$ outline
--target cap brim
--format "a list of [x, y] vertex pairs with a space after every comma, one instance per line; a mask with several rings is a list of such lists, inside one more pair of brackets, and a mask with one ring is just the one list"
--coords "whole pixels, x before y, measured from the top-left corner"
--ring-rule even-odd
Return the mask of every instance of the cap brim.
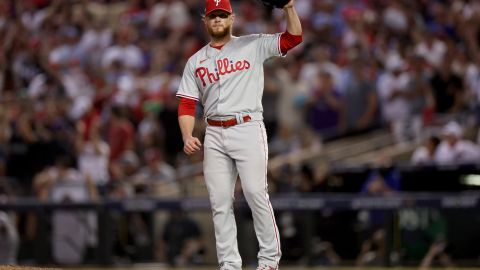
[[231, 14], [233, 13], [229, 10], [222, 8], [216, 8], [212, 10], [207, 13], [205, 13], [206, 16], [211, 13], [215, 11], [220, 11], [218, 10], [226, 12], [230, 14]]

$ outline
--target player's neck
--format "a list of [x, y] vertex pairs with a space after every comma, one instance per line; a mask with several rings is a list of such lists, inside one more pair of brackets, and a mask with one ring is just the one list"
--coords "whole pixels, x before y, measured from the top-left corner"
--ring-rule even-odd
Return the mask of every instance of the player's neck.
[[222, 46], [229, 42], [232, 38], [232, 35], [227, 35], [227, 36], [220, 38], [213, 38], [212, 36], [210, 43], [211, 46], [216, 47]]

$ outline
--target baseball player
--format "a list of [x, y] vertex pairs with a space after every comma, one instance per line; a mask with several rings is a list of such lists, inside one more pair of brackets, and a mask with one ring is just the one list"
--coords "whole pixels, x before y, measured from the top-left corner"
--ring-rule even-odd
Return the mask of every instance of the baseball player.
[[237, 244], [237, 233], [233, 210], [234, 188], [237, 177], [240, 176], [244, 195], [252, 212], [255, 230], [259, 244], [258, 263], [258, 270], [277, 270], [281, 255], [279, 234], [267, 189], [267, 172], [268, 150], [265, 127], [262, 115], [262, 96], [264, 84], [263, 72], [263, 61], [275, 56], [282, 56], [302, 41], [302, 28], [292, 0], [283, 7], [287, 25], [285, 32], [274, 34], [257, 34], [238, 37], [232, 35], [232, 27], [235, 17], [229, 0], [206, 0], [205, 16], [203, 20], [211, 39], [210, 43], [193, 55], [187, 62], [177, 94], [180, 99], [178, 114], [184, 143], [184, 152], [189, 155], [201, 149], [202, 145], [198, 138], [191, 136], [194, 127], [196, 102], [200, 101], [204, 109], [204, 117], [207, 124], [204, 145], [204, 174], [212, 209], [216, 241], [217, 256], [221, 270], [239, 270], [243, 266]]

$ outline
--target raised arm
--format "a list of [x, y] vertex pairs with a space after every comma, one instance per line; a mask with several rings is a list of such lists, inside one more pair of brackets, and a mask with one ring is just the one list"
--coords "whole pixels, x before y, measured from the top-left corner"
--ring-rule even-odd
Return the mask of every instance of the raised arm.
[[291, 0], [288, 4], [283, 7], [284, 12], [286, 16], [287, 28], [288, 33], [292, 34], [293, 35], [300, 35], [302, 34], [302, 30], [301, 23], [295, 8], [294, 6], [295, 2], [295, 0]]

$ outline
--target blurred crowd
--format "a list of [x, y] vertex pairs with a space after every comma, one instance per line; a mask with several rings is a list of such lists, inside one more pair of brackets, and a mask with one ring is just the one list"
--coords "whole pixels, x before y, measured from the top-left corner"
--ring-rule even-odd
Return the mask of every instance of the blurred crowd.
[[[0, 30], [1, 34], [0, 115], [0, 173], [14, 179], [22, 194], [39, 196], [49, 177], [57, 178], [58, 165], [71, 169], [71, 178], [82, 178], [98, 186], [101, 195], [141, 192], [152, 181], [163, 184], [159, 189], [168, 189], [168, 193], [177, 193], [176, 173], [182, 166], [201, 161], [201, 157], [186, 157], [181, 153], [182, 141], [177, 123], [177, 101], [174, 96], [186, 61], [194, 52], [207, 43], [201, 19], [204, 3], [200, 1], [144, 0], [116, 1], [2, 0], [0, 4]], [[480, 116], [480, 29], [480, 4], [476, 1], [324, 1], [298, 0], [296, 4], [304, 27], [304, 42], [284, 59], [267, 61], [264, 97], [264, 114], [273, 156], [290, 152], [297, 148], [308, 147], [320, 138], [327, 140], [386, 126], [397, 143], [409, 141], [423, 142], [426, 127], [444, 116], [460, 121], [460, 127], [477, 127]], [[285, 27], [280, 10], [267, 10], [254, 1], [232, 1], [236, 14], [235, 35], [263, 32], [282, 32]], [[203, 121], [198, 121], [198, 133], [202, 132]]]
[[[3, 193], [37, 197], [44, 200], [85, 200], [103, 197], [126, 198], [141, 195], [176, 197], [182, 194], [181, 175], [200, 176], [202, 171], [191, 165], [201, 162], [201, 154], [186, 157], [182, 152], [183, 144], [177, 121], [177, 101], [175, 94], [187, 59], [208, 42], [201, 20], [205, 2], [200, 0], [0, 0], [0, 175]], [[295, 0], [304, 30], [304, 42], [284, 59], [265, 62], [264, 114], [272, 157], [305, 148], [319, 149], [322, 142], [381, 128], [389, 129], [396, 144], [415, 141], [420, 147], [412, 156], [413, 162], [477, 162], [480, 156], [476, 134], [480, 121], [480, 0], [408, 0], [398, 1], [376, 0]], [[284, 32], [285, 26], [281, 10], [267, 10], [254, 0], [232, 0], [235, 15], [234, 34]], [[327, 172], [323, 166], [300, 166], [270, 172], [273, 190], [279, 192], [301, 192], [320, 191]], [[445, 126], [439, 134], [427, 133], [428, 127], [439, 123]], [[200, 137], [205, 123], [197, 120], [196, 131]], [[474, 130], [474, 135], [465, 140], [463, 136], [466, 130]], [[65, 196], [66, 187], [76, 190]], [[203, 112], [198, 108], [199, 120]]]

